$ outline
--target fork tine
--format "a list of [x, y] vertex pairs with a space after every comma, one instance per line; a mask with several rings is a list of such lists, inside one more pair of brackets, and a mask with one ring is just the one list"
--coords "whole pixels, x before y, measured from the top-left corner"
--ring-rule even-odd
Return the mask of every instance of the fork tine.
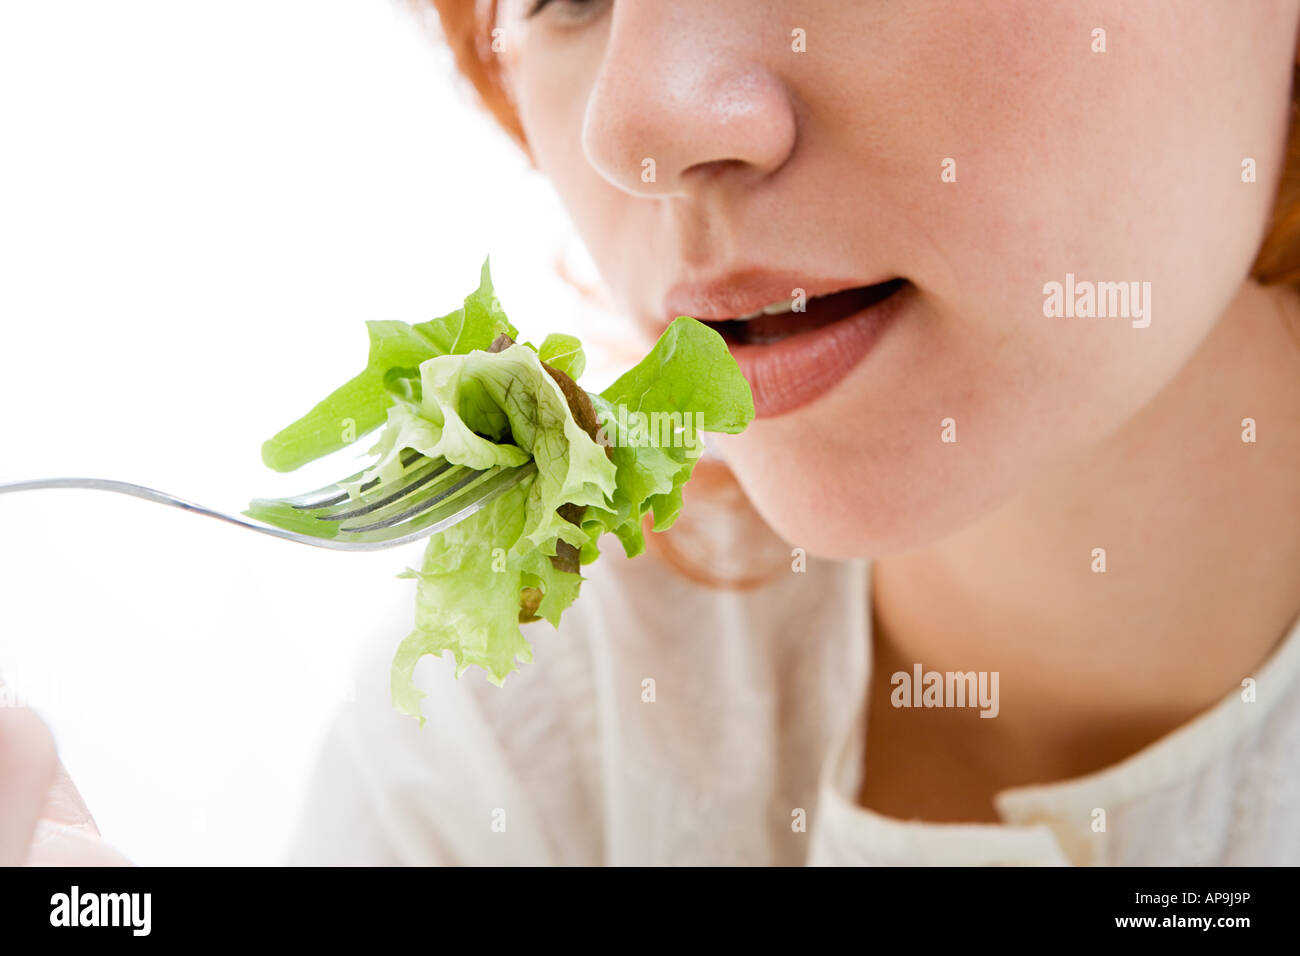
[[450, 485], [442, 490], [427, 497], [421, 496], [413, 503], [407, 502], [402, 505], [404, 509], [393, 514], [380, 517], [376, 520], [364, 525], [348, 527], [340, 526], [341, 533], [363, 533], [392, 527], [436, 506], [471, 489], [475, 483], [490, 475], [497, 473], [494, 468], [486, 471], [467, 469], [465, 473], [458, 474]]
[[[394, 496], [392, 487], [379, 487], [359, 501], [333, 509], [303, 513], [319, 525], [339, 527], [347, 523], [355, 525], [374, 523], [405, 511], [417, 502], [447, 491], [453, 484], [479, 471], [462, 465], [450, 465], [428, 482], [410, 494]], [[341, 510], [362, 510], [366, 505], [375, 503], [371, 500], [380, 496], [395, 498], [377, 509], [370, 510], [348, 519], [336, 517]]]
[[395, 545], [427, 536], [452, 526], [475, 513], [523, 480], [536, 472], [536, 462], [530, 461], [523, 465], [512, 468], [497, 468], [469, 476], [456, 493], [442, 496], [440, 500], [423, 502], [398, 516], [362, 527], [341, 529], [337, 540], [343, 542], [352, 541], [370, 543], [383, 540]]
[[456, 467], [444, 460], [428, 461], [428, 467], [422, 465], [409, 469], [398, 482], [389, 484], [374, 490], [381, 496], [371, 501], [371, 496], [364, 496], [354, 503], [343, 502], [339, 508], [310, 509], [316, 512], [313, 516], [321, 520], [339, 521], [372, 513], [386, 507], [418, 490]]
[[[370, 469], [368, 467], [355, 474], [312, 491], [306, 492], [295, 496], [279, 499], [294, 508], [309, 510], [336, 505], [348, 499], [348, 492], [341, 486], [346, 482], [356, 481]], [[404, 469], [409, 469], [417, 460], [424, 457], [417, 451], [409, 448], [402, 451], [399, 459]], [[380, 479], [376, 478], [361, 486], [361, 492], [371, 489], [379, 483]]]

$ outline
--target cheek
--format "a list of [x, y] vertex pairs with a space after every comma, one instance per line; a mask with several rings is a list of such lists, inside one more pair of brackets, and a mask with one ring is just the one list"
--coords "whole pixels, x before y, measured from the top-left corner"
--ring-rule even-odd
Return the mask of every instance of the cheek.
[[[970, 315], [992, 315], [1004, 327], [1040, 322], [1043, 284], [1072, 272], [1085, 279], [1152, 282], [1167, 333], [1175, 322], [1203, 335], [1247, 273], [1262, 234], [1282, 157], [1295, 26], [1282, 16], [1268, 28], [1267, 4], [1208, 3], [1196, 18], [1177, 0], [1047, 5], [1016, 0], [981, 4], [923, 4], [898, 44], [904, 52], [890, 68], [891, 86], [872, 102], [892, 104], [873, 118], [895, 159], [884, 171], [893, 176], [891, 214], [904, 223], [931, 295]], [[1078, 349], [1092, 330], [1059, 328], [1062, 349]], [[957, 182], [939, 182], [939, 162], [948, 156], [956, 162]], [[1092, 30], [1105, 25], [1107, 52], [1092, 52]], [[1258, 183], [1242, 183], [1242, 162], [1256, 160]]]
[[615, 298], [624, 303], [641, 301], [634, 291], [651, 284], [653, 265], [670, 257], [673, 248], [656, 249], [657, 255], [629, 255], [629, 250], [644, 250], [655, 238], [646, 230], [647, 201], [618, 189], [593, 166], [582, 145], [587, 96], [603, 58], [604, 28], [595, 28], [556, 48], [542, 40], [531, 42], [526, 34], [521, 36], [512, 66], [512, 84], [520, 120], [538, 169], [555, 189], [577, 234], [581, 236], [606, 285]]

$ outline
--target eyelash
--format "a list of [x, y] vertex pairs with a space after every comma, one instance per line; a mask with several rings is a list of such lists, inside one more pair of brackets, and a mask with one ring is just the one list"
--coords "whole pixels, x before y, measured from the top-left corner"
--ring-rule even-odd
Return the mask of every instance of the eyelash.
[[[534, 0], [533, 4], [526, 14], [524, 18], [531, 18], [536, 16], [546, 8], [552, 4], [553, 0]], [[594, 6], [594, 4], [589, 4], [580, 0], [561, 0], [561, 2], [572, 4], [579, 7], [590, 6]]]

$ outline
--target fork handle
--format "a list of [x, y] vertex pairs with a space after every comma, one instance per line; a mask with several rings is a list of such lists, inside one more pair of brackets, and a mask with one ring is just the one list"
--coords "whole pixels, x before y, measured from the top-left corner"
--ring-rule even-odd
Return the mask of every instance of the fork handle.
[[207, 508], [198, 504], [158, 490], [127, 482], [107, 479], [74, 477], [61, 477], [10, 482], [0, 482], [0, 494], [25, 491], [52, 489], [80, 489], [102, 491], [122, 494], [165, 505], [208, 517], [275, 537], [342, 551], [339, 543], [324, 539], [311, 539], [283, 529], [254, 523], [245, 519]]

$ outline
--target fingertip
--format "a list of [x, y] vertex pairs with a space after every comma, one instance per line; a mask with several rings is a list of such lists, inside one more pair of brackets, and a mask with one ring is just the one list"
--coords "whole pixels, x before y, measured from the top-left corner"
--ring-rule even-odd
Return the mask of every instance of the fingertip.
[[44, 807], [47, 794], [56, 777], [58, 762], [54, 739], [48, 727], [35, 712], [26, 707], [5, 707], [0, 707], [0, 865], [19, 865], [26, 858], [34, 830]]

